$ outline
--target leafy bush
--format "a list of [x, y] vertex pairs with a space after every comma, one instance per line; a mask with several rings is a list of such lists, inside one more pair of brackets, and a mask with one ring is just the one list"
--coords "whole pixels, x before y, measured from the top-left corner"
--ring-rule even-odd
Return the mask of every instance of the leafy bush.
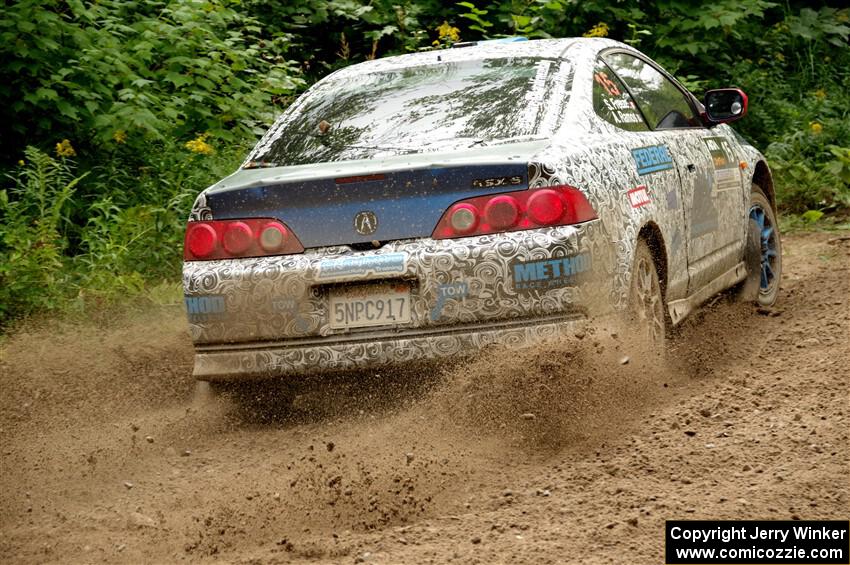
[[196, 153], [185, 147], [160, 144], [159, 159], [153, 166], [121, 167], [122, 159], [115, 159], [80, 176], [74, 176], [74, 162], [68, 158], [54, 158], [35, 148], [26, 148], [26, 157], [7, 178], [11, 185], [0, 192], [0, 322], [39, 311], [84, 308], [91, 303], [102, 305], [133, 297], [149, 286], [178, 277], [182, 256], [182, 236], [188, 212], [200, 186], [207, 186], [234, 169], [248, 148], [243, 145], [212, 155]]
[[54, 308], [61, 302], [65, 278], [63, 256], [67, 243], [65, 232], [68, 222], [65, 214], [76, 185], [83, 177], [74, 177], [68, 162], [55, 160], [35, 148], [28, 148], [15, 174], [8, 178], [13, 182], [9, 189], [0, 190], [0, 321], [13, 315]]
[[84, 187], [93, 199], [85, 210], [79, 210], [82, 226], [79, 230], [76, 255], [73, 259], [73, 270], [79, 274], [76, 284], [90, 295], [109, 300], [141, 290], [147, 282], [173, 279], [180, 272], [183, 233], [190, 208], [200, 188], [210, 185], [235, 169], [249, 148], [243, 144], [230, 145], [226, 151], [216, 151], [205, 141], [206, 150], [198, 151], [198, 145], [188, 147], [166, 142], [158, 142], [148, 163], [128, 167], [129, 159], [115, 158], [93, 170], [94, 179]]
[[0, 137], [3, 153], [8, 157], [23, 149], [19, 144], [25, 139], [47, 140], [57, 136], [70, 138], [81, 149], [85, 144], [93, 148], [113, 142], [128, 143], [143, 151], [148, 139], [182, 138], [197, 132], [209, 132], [222, 139], [235, 139], [248, 133], [258, 135], [272, 116], [271, 100], [284, 101], [303, 84], [286, 55], [289, 37], [283, 34], [262, 40], [259, 22], [233, 9], [236, 5], [225, 0], [141, 0], [137, 1], [105, 0], [89, 4], [81, 1], [23, 0], [7, 5], [0, 17]]

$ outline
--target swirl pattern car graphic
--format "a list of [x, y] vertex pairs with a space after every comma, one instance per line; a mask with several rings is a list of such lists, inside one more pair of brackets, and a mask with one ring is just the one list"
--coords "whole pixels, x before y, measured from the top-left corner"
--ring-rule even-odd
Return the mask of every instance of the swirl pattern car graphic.
[[[599, 37], [476, 44], [469, 47], [384, 58], [340, 69], [314, 85], [284, 112], [250, 153], [240, 170], [200, 193], [190, 213], [183, 275], [198, 378], [214, 380], [259, 376], [272, 377], [472, 354], [487, 345], [522, 346], [568, 333], [592, 317], [622, 315], [632, 306], [636, 250], [642, 245], [650, 248], [666, 325], [678, 324], [709, 297], [751, 276], [744, 261], [752, 195], [760, 194], [760, 212], [775, 214], [773, 183], [765, 158], [726, 123], [746, 114], [746, 98], [736, 90], [725, 90], [723, 99], [745, 105], [733, 118], [716, 118], [699, 100], [648, 57], [628, 45]], [[764, 305], [776, 298], [768, 289], [758, 295]]]

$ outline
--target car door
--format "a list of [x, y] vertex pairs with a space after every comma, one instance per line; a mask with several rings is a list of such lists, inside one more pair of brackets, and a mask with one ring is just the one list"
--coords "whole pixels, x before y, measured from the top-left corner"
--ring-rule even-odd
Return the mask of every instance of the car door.
[[593, 72], [592, 100], [594, 112], [599, 118], [618, 129], [616, 145], [621, 146], [628, 166], [619, 170], [626, 175], [617, 180], [618, 186], [612, 187], [615, 191], [622, 191], [624, 208], [639, 228], [651, 218], [658, 224], [665, 239], [667, 267], [666, 293], [668, 300], [675, 300], [686, 296], [688, 282], [687, 257], [684, 243], [685, 219], [679, 174], [672, 160], [673, 149], [664, 133], [651, 130], [637, 105], [622, 82], [602, 60], [596, 60]]
[[671, 155], [679, 174], [682, 195], [684, 199], [685, 237], [689, 279], [688, 294], [692, 294], [737, 264], [743, 244], [740, 227], [745, 215], [745, 202], [742, 196], [742, 177], [733, 145], [719, 129], [713, 131], [703, 126], [693, 102], [693, 98], [664, 72], [647, 60], [625, 51], [607, 52], [603, 58], [626, 86], [652, 130], [660, 134], [672, 149]]

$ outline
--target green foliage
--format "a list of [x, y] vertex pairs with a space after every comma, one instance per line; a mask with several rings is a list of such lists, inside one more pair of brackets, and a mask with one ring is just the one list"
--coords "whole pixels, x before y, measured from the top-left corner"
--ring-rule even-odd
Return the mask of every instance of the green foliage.
[[259, 134], [271, 116], [270, 98], [284, 100], [303, 84], [286, 56], [288, 35], [262, 40], [259, 22], [236, 11], [230, 2], [189, 0], [145, 1], [102, 0], [93, 4], [80, 1], [22, 0], [6, 7], [0, 17], [0, 132], [4, 153], [14, 153], [22, 139], [70, 138], [78, 147], [102, 145], [125, 136], [129, 143], [142, 145], [150, 138], [183, 137], [202, 130], [229, 140], [246, 133]]
[[0, 321], [12, 315], [53, 308], [61, 301], [63, 281], [63, 253], [67, 245], [65, 234], [68, 222], [66, 212], [76, 185], [85, 175], [74, 178], [68, 162], [55, 160], [37, 149], [27, 148], [24, 159], [14, 174], [7, 176], [12, 183], [8, 189], [0, 190]]
[[265, 24], [272, 37], [292, 36], [291, 52], [298, 52], [303, 70], [311, 79], [316, 79], [341, 66], [390, 54], [414, 51], [429, 46], [432, 39], [436, 39], [435, 29], [444, 19], [444, 4], [436, 0], [297, 0], [282, 2], [275, 0], [245, 0], [245, 9], [254, 17]]
[[240, 144], [226, 152], [207, 155], [194, 153], [184, 147], [160, 142], [150, 149], [156, 160], [150, 165], [133, 166], [119, 155], [82, 175], [74, 176], [74, 163], [67, 159], [55, 159], [35, 148], [27, 148], [24, 160], [7, 178], [11, 186], [0, 191], [0, 322], [39, 311], [61, 310], [113, 303], [141, 293], [148, 285], [174, 279], [178, 275], [182, 256], [182, 239], [186, 218], [199, 186], [207, 186], [234, 169], [248, 147]]

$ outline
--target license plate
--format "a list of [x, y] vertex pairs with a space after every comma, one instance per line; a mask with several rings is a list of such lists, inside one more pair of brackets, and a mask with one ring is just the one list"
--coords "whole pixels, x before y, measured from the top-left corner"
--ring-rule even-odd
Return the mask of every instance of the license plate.
[[410, 287], [406, 283], [392, 284], [360, 285], [351, 287], [332, 288], [329, 293], [330, 325], [332, 329], [345, 329], [406, 323], [410, 321]]

